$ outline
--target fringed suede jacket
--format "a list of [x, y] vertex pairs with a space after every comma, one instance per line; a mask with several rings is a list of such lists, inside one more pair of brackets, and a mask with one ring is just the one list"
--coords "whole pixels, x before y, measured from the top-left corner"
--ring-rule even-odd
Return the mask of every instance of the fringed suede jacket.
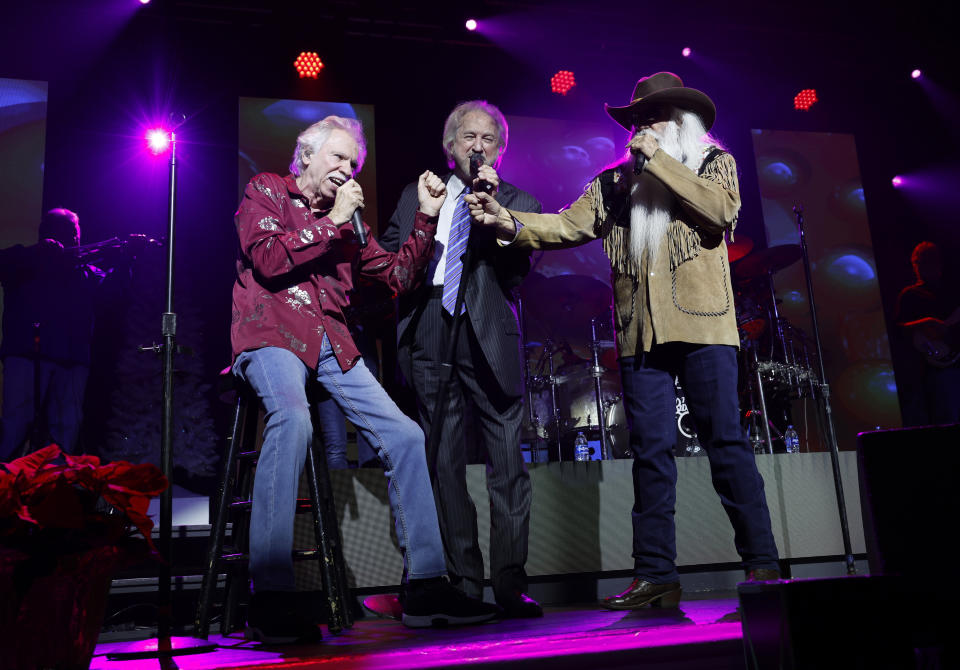
[[715, 148], [707, 152], [697, 173], [659, 149], [645, 165], [645, 178], [657, 178], [675, 197], [673, 219], [668, 228], [667, 239], [652, 262], [646, 254], [639, 263], [629, 255], [630, 202], [627, 179], [618, 167], [604, 171], [587, 186], [583, 195], [560, 214], [538, 214], [508, 211], [522, 226], [511, 244], [534, 249], [552, 249], [573, 247], [601, 237], [611, 266], [614, 297], [614, 316], [619, 356], [633, 356], [639, 351], [649, 351], [654, 343], [681, 342], [739, 346], [729, 263], [723, 233], [735, 227], [740, 204], [735, 161], [731, 155]]

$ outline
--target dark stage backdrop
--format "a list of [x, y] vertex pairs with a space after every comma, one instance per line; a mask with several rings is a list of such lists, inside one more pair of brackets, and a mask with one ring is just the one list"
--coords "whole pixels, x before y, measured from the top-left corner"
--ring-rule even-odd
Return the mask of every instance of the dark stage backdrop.
[[[0, 210], [0, 249], [17, 244], [29, 245], [36, 242], [41, 213], [47, 108], [47, 82], [0, 78], [0, 165], [3, 177], [0, 181], [0, 202], [4, 203]], [[0, 363], [0, 388], [2, 388], [2, 363]], [[0, 288], [0, 304], [2, 304], [2, 288]]]
[[[854, 137], [850, 134], [765, 130], [752, 130], [767, 246], [800, 244], [792, 207], [802, 204], [827, 376], [831, 385], [835, 423], [841, 449], [854, 449], [856, 433], [877, 427], [894, 428], [902, 424], [877, 272], [877, 265], [867, 217], [866, 203]], [[783, 319], [800, 330], [786, 337], [799, 351], [812, 349], [809, 301], [801, 260], [772, 275]], [[821, 448], [811, 401], [793, 401], [793, 420], [803, 441], [808, 438], [813, 449]], [[765, 280], [757, 280], [754, 286], [744, 288], [744, 293], [762, 298], [770, 292]], [[760, 356], [776, 356], [767, 349]], [[762, 347], [771, 346], [768, 337]]]

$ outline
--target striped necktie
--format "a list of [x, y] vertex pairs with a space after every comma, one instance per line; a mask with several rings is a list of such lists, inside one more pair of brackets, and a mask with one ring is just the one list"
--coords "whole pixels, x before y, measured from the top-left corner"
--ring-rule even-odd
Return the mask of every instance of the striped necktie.
[[[446, 251], [446, 258], [444, 278], [442, 304], [445, 310], [452, 315], [454, 311], [463, 268], [462, 259], [469, 238], [471, 219], [467, 204], [463, 196], [471, 192], [468, 185], [460, 195], [453, 213]], [[461, 315], [465, 310], [464, 304], [461, 309]]]

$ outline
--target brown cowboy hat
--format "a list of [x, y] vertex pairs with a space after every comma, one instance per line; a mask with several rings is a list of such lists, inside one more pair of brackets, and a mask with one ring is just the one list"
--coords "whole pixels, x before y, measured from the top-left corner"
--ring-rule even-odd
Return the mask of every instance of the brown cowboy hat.
[[668, 72], [660, 72], [639, 80], [635, 87], [631, 103], [625, 106], [611, 106], [605, 103], [605, 110], [613, 120], [628, 130], [632, 129], [633, 125], [632, 121], [634, 114], [648, 106], [656, 104], [668, 104], [692, 111], [700, 117], [707, 131], [712, 127], [716, 116], [716, 107], [707, 95], [698, 90], [684, 87], [681, 79], [675, 74]]

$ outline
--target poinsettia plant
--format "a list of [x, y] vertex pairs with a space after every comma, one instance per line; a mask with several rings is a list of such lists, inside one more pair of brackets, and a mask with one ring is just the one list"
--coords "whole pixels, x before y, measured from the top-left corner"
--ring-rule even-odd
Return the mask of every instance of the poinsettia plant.
[[24, 546], [45, 537], [47, 545], [53, 536], [68, 550], [75, 546], [114, 542], [129, 534], [130, 525], [139, 530], [151, 548], [155, 551], [151, 538], [152, 521], [147, 514], [150, 499], [163, 491], [169, 482], [154, 464], [133, 464], [123, 461], [102, 464], [97, 456], [64, 454], [57, 445], [52, 444], [33, 453], [0, 466], [0, 544]]

